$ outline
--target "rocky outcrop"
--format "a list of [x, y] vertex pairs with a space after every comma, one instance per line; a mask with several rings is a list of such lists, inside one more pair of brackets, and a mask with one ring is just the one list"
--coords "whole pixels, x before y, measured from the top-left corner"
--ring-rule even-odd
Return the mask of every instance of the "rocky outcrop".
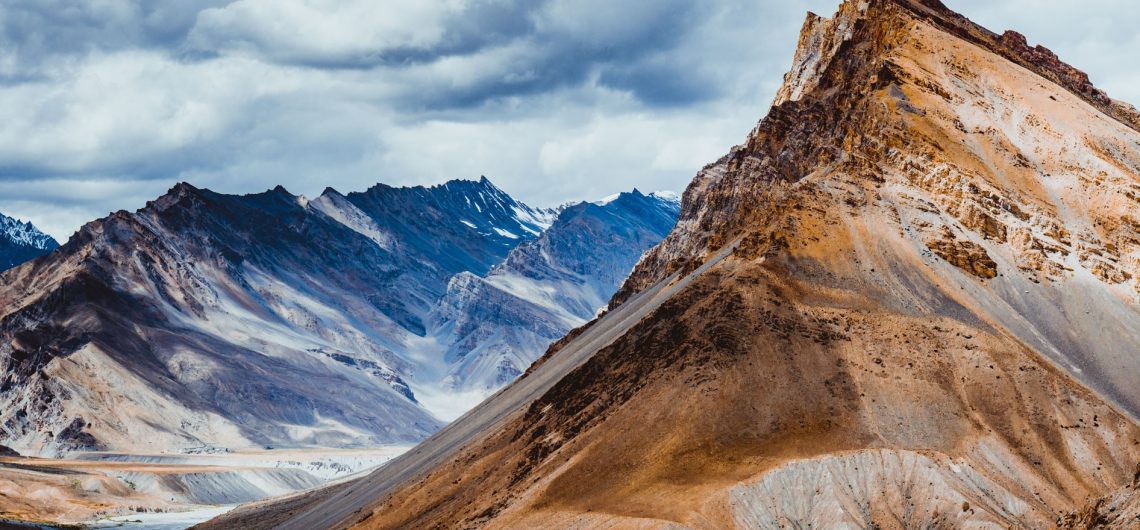
[[989, 257], [984, 248], [970, 241], [957, 240], [950, 230], [945, 228], [940, 238], [927, 240], [927, 246], [939, 257], [973, 275], [983, 279], [993, 278], [997, 276], [997, 264]]
[[1040, 44], [1030, 47], [1025, 36], [1013, 30], [1007, 30], [999, 38], [997, 42], [1011, 54], [1023, 61], [1035, 67], [1036, 70], [1051, 73], [1051, 78], [1059, 84], [1085, 97], [1102, 106], [1109, 106], [1112, 101], [1105, 92], [1095, 87], [1085, 72], [1079, 70], [1064, 62], [1053, 52]]
[[1140, 117], [1130, 105], [1113, 100], [1103, 91], [1094, 86], [1084, 72], [1064, 62], [1052, 51], [1041, 45], [1029, 46], [1026, 37], [1017, 31], [1008, 30], [999, 35], [977, 25], [965, 17], [950, 10], [939, 0], [875, 0], [895, 3], [911, 10], [917, 15], [962, 39], [967, 40], [1026, 68], [1080, 97], [1095, 107], [1135, 130], [1140, 131]]

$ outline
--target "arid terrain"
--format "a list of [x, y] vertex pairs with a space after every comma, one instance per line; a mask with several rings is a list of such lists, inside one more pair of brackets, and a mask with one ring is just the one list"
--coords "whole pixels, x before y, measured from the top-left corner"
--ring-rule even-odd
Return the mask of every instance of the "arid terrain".
[[739, 147], [701, 171], [683, 196], [681, 218], [671, 234], [641, 261], [605, 315], [556, 344], [527, 375], [406, 454], [366, 477], [334, 488], [232, 511], [202, 528], [1047, 528], [1057, 525], [1135, 527], [1135, 479], [1140, 451], [1140, 186], [1140, 114], [1093, 87], [1085, 74], [1014, 32], [992, 33], [951, 12], [936, 0], [847, 0], [831, 18], [808, 15], [794, 60], [770, 112]]

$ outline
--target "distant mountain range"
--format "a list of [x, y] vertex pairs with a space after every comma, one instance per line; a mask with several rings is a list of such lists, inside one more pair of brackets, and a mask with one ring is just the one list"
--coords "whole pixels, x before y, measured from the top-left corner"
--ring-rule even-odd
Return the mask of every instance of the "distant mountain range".
[[448, 349], [443, 356], [451, 367], [443, 383], [446, 388], [480, 391], [496, 390], [521, 374], [550, 343], [597, 316], [643, 253], [662, 239], [674, 225], [680, 208], [676, 196], [646, 195], [636, 190], [600, 203], [585, 202], [564, 208], [550, 228], [537, 238], [522, 243], [484, 277], [470, 272], [459, 273], [449, 281], [447, 293], [430, 315], [431, 334]]
[[594, 316], [644, 252], [668, 233], [680, 209], [675, 197], [629, 192], [606, 204], [582, 203], [557, 210], [534, 208], [517, 201], [485, 179], [452, 182], [432, 187], [396, 188], [378, 184], [365, 192], [342, 194], [330, 188], [312, 201], [279, 187], [263, 193], [232, 197], [182, 183], [135, 213], [121, 211], [83, 226], [57, 253], [2, 273], [0, 285], [0, 442], [26, 454], [58, 454], [73, 450], [185, 451], [272, 445], [344, 446], [418, 441], [525, 369], [552, 341]]
[[25, 222], [0, 214], [0, 271], [6, 270], [47, 253], [58, 248], [59, 244], [51, 237], [41, 231], [29, 222]]

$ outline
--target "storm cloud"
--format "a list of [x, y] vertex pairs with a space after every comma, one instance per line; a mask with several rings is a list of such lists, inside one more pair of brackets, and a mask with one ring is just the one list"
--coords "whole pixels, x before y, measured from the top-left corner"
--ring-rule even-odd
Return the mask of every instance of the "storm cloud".
[[[764, 113], [789, 62], [806, 10], [830, 15], [838, 1], [524, 0], [236, 0], [9, 0], [0, 5], [0, 211], [29, 220], [63, 239], [82, 223], [117, 209], [137, 209], [181, 179], [223, 192], [247, 193], [283, 184], [293, 192], [314, 195], [329, 185], [348, 192], [376, 183], [421, 184], [486, 175], [509, 192], [537, 206], [599, 197], [631, 188], [682, 190], [695, 171], [739, 141]], [[1140, 83], [1133, 59], [1140, 51], [1140, 35], [1129, 24], [1140, 16], [1140, 5], [1118, 0], [1068, 0], [1052, 2], [960, 0], [946, 3], [994, 30], [1016, 28], [1084, 70], [1114, 97], [1140, 102]]]

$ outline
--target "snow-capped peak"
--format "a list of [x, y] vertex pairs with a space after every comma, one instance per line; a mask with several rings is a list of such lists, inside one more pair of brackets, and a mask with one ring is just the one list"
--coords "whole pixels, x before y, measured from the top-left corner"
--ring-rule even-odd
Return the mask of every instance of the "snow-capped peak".
[[0, 237], [16, 245], [43, 250], [50, 250], [58, 246], [54, 239], [41, 231], [29, 222], [26, 222], [0, 214]]

